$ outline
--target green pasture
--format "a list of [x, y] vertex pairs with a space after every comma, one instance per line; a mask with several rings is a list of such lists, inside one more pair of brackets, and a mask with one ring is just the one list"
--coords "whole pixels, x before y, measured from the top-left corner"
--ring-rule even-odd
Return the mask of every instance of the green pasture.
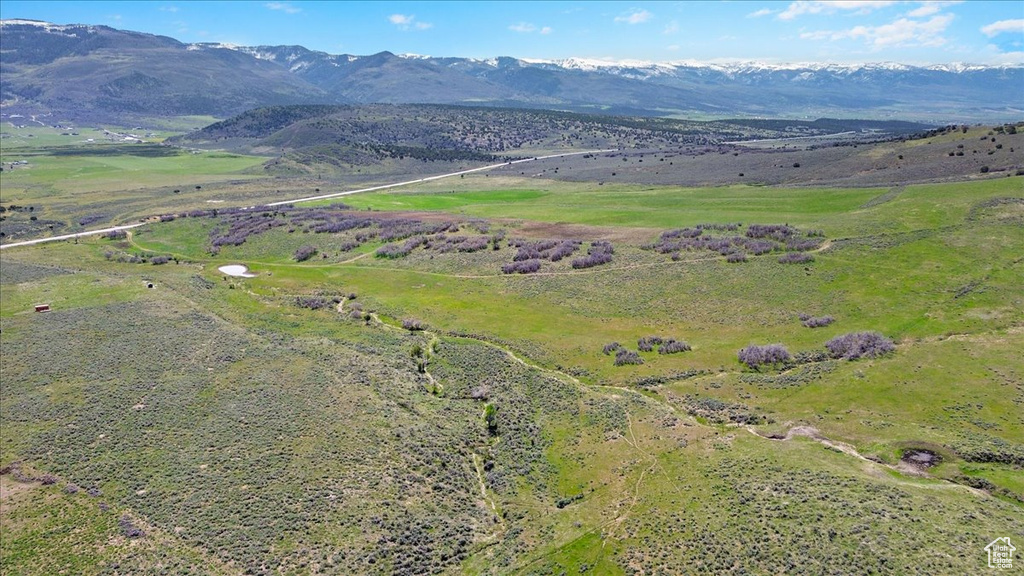
[[[468, 254], [416, 252], [394, 261], [374, 258], [377, 240], [343, 253], [354, 232], [315, 234], [282, 226], [211, 253], [210, 230], [227, 226], [218, 218], [183, 218], [138, 228], [122, 240], [91, 238], [2, 251], [0, 305], [4, 363], [2, 465], [17, 459], [60, 476], [54, 487], [30, 482], [4, 520], [3, 559], [42, 573], [118, 560], [128, 570], [150, 570], [158, 554], [181, 573], [209, 555], [223, 571], [390, 573], [423, 569], [410, 561], [423, 543], [450, 572], [629, 574], [632, 566], [701, 572], [797, 573], [978, 573], [984, 569], [983, 546], [997, 534], [1020, 534], [1022, 486], [1014, 459], [1024, 450], [1021, 389], [1024, 307], [1024, 220], [1018, 199], [1023, 196], [1020, 177], [891, 189], [690, 188], [584, 184], [475, 176], [340, 200], [361, 210], [439, 212], [464, 220], [483, 218], [511, 238], [521, 231], [616, 238], [612, 263], [576, 272], [565, 261], [528, 276], [500, 274], [514, 248]], [[668, 228], [731, 222], [790, 225], [824, 231], [826, 243], [809, 264], [785, 265], [773, 253], [731, 265], [718, 255], [683, 252], [681, 261], [640, 248]], [[104, 179], [128, 166], [167, 165], [152, 180], [237, 178], [261, 159], [190, 155], [170, 158], [41, 156], [19, 184], [25, 192], [115, 196]], [[748, 344], [783, 343], [792, 353], [820, 351], [834, 335], [876, 330], [897, 342], [895, 354], [857, 361], [819, 360], [784, 370], [744, 368], [735, 353]], [[601, 348], [614, 340], [634, 351], [639, 338], [654, 335], [687, 341], [693, 350], [677, 354], [641, 353], [644, 365], [617, 367]], [[898, 468], [908, 448], [934, 449], [944, 462], [922, 473]], [[118, 531], [121, 513], [142, 519], [155, 536], [132, 547]], [[799, 424], [858, 453], [845, 453], [811, 438], [768, 439]], [[77, 519], [81, 532], [42, 539], [54, 513]], [[65, 490], [69, 482], [99, 489], [113, 512], [92, 512], [98, 500]], [[229, 278], [216, 269], [229, 262], [248, 265], [256, 278]], [[835, 316], [835, 324], [813, 330], [800, 325], [799, 314]], [[177, 258], [164, 265], [118, 262], [120, 256]], [[294, 251], [309, 244], [325, 255], [297, 264]], [[330, 299], [325, 309], [306, 309], [298, 297]], [[403, 319], [420, 319], [427, 332], [402, 331]], [[495, 430], [482, 417], [487, 403], [497, 407]], [[54, 312], [37, 315], [31, 306], [44, 301]], [[357, 306], [376, 316], [351, 318]]]
[[[832, 237], [903, 232], [958, 223], [976, 201], [995, 196], [1020, 196], [1024, 191], [1021, 178], [1001, 178], [961, 183], [908, 186], [891, 201], [866, 208], [861, 207], [888, 192], [889, 188], [785, 188], [746, 186], [687, 188], [611, 184], [575, 183], [513, 179], [474, 178], [443, 180], [420, 187], [348, 196], [339, 200], [360, 209], [388, 210], [439, 211], [468, 216], [491, 218], [507, 218], [604, 226], [645, 227], [663, 229], [707, 223], [789, 223], [798, 226], [823, 229]], [[499, 182], [499, 189], [488, 188]]]
[[174, 154], [161, 157], [148, 157], [119, 154], [114, 156], [83, 154], [54, 155], [44, 154], [28, 156], [5, 150], [3, 157], [4, 162], [22, 159], [28, 161], [30, 165], [3, 172], [4, 202], [27, 203], [42, 198], [66, 198], [72, 194], [125, 190], [159, 186], [185, 186], [221, 180], [254, 178], [242, 172], [263, 163], [265, 158], [222, 153], [205, 152], [196, 154], [175, 150]]

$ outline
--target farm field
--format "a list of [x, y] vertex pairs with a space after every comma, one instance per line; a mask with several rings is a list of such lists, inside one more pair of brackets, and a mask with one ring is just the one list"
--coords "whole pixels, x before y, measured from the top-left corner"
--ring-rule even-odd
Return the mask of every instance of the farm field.
[[[65, 147], [33, 145], [3, 151], [27, 156], [34, 168], [3, 172], [3, 205], [28, 203], [72, 229], [82, 214], [107, 214], [93, 225], [157, 214], [175, 214], [122, 234], [6, 249], [0, 267], [1, 560], [7, 573], [225, 573], [711, 574], [739, 570], [756, 573], [979, 573], [986, 568], [984, 546], [998, 536], [1024, 537], [1024, 360], [1024, 180], [1013, 172], [883, 187], [698, 185], [563, 180], [550, 175], [485, 173], [301, 205], [235, 210], [240, 203], [343, 184], [254, 173], [267, 159], [226, 153], [183, 154], [139, 143], [154, 156], [134, 156], [109, 143], [110, 155], [59, 155]], [[6, 211], [5, 230], [41, 235], [24, 210]], [[240, 279], [217, 270], [227, 264], [244, 264], [255, 277]], [[139, 189], [110, 189], [126, 179]]]

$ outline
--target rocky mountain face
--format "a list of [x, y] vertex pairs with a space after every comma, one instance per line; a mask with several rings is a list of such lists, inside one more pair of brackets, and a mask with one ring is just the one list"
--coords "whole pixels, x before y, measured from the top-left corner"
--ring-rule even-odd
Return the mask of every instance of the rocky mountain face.
[[680, 114], [726, 117], [733, 116], [905, 118], [936, 123], [1014, 120], [1024, 115], [1024, 67], [948, 66], [917, 67], [898, 64], [836, 65], [797, 65], [619, 62], [579, 59], [550, 60], [446, 58], [382, 53], [365, 56], [328, 54], [296, 46], [238, 46], [218, 44], [185, 44], [170, 38], [97, 26], [52, 24], [25, 20], [6, 20], [2, 22], [2, 96], [5, 112], [20, 110], [53, 111], [77, 117], [152, 116], [203, 114], [224, 117], [258, 106], [285, 104], [394, 103], [431, 103], [555, 109], [650, 116]]

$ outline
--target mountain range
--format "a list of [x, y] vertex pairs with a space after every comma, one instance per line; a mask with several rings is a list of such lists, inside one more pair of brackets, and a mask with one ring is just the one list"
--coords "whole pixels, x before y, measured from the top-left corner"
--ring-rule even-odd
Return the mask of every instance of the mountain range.
[[580, 59], [534, 60], [505, 57], [485, 59], [399, 55], [388, 52], [362, 56], [329, 54], [297, 46], [241, 46], [207, 43], [189, 44], [167, 37], [90, 25], [60, 25], [31, 20], [2, 20], [0, 26], [3, 42], [0, 51], [0, 95], [4, 114], [52, 113], [70, 119], [120, 120], [189, 115], [229, 116], [258, 106], [296, 104], [423, 103], [532, 108], [651, 116], [816, 118], [824, 117], [898, 118], [936, 123], [1017, 120], [1024, 116], [1024, 66], [943, 65], [923, 67], [889, 63], [854, 65], [816, 64], [777, 65], [754, 63], [731, 64], [620, 62]]

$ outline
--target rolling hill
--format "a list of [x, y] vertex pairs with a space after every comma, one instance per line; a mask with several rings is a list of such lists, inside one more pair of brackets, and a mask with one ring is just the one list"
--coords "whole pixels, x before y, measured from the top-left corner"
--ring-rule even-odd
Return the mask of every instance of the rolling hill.
[[53, 113], [73, 119], [133, 119], [196, 114], [226, 117], [254, 107], [283, 104], [398, 103], [430, 103], [554, 109], [624, 115], [728, 117], [736, 116], [804, 118], [831, 117], [903, 118], [934, 123], [1018, 120], [1024, 107], [1019, 96], [1024, 88], [1024, 67], [950, 66], [919, 67], [890, 63], [855, 65], [798, 65], [613, 62], [581, 59], [529, 60], [506, 57], [483, 59], [397, 55], [387, 51], [371, 55], [333, 55], [296, 46], [240, 46], [206, 43], [186, 44], [170, 38], [100, 26], [53, 24], [30, 20], [2, 20], [4, 43], [2, 52], [3, 108], [5, 113]]

